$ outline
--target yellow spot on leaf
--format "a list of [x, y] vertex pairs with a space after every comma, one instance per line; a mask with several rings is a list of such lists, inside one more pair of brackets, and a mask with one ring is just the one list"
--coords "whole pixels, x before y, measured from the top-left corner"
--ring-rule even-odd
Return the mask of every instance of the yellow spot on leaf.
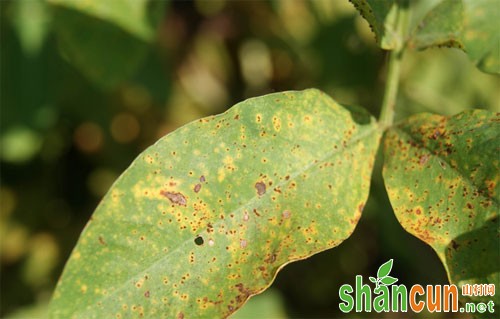
[[223, 168], [219, 168], [218, 171], [218, 176], [217, 178], [219, 182], [222, 182], [225, 178], [225, 172]]

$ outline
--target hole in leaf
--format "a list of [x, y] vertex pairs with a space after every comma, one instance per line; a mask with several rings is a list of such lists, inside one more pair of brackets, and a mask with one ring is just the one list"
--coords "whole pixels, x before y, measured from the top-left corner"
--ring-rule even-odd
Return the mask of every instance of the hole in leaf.
[[197, 236], [199, 237], [196, 237], [194, 241], [196, 245], [201, 246], [199, 245], [203, 245], [204, 241], [202, 237], [201, 236]]

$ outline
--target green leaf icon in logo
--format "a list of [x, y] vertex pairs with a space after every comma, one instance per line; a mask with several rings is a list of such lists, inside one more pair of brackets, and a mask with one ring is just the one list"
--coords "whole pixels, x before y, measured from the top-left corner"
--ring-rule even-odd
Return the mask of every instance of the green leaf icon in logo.
[[380, 280], [382, 285], [389, 286], [387, 285], [391, 285], [398, 281], [398, 279], [390, 276], [387, 276], [385, 277]]
[[371, 277], [370, 275], [369, 280], [372, 282], [376, 284], [375, 291], [381, 286], [388, 286], [393, 284], [398, 281], [398, 279], [389, 275], [390, 272], [392, 268], [393, 263], [393, 259], [390, 259], [390, 260], [380, 266], [377, 272], [377, 278]]
[[390, 260], [380, 266], [377, 273], [377, 277], [380, 279], [384, 277], [388, 276], [392, 268], [393, 263], [393, 259], [390, 259]]

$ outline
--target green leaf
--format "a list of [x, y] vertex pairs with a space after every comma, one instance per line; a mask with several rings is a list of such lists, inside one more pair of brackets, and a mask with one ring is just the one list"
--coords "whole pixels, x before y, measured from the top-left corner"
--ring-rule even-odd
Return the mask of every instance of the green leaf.
[[498, 31], [500, 27], [499, 3], [498, 0], [444, 0], [427, 13], [415, 31], [408, 44], [410, 48], [424, 49], [429, 47], [438, 46], [445, 46], [456, 47], [464, 49], [472, 61], [482, 70], [489, 73], [500, 73], [500, 47], [498, 44], [500, 40], [500, 35]]
[[374, 277], [370, 276], [369, 279], [371, 282], [376, 283], [377, 281], [378, 280]]
[[427, 14], [422, 20], [415, 31], [415, 35], [409, 40], [408, 46], [411, 48], [423, 49], [434, 46], [443, 46], [463, 48], [463, 45], [461, 40], [463, 21], [463, 5], [461, 1], [451, 0], [444, 0], [439, 3], [433, 8]]
[[19, 37], [20, 43], [24, 53], [28, 56], [34, 56], [39, 53], [43, 45], [49, 30], [50, 15], [48, 11], [46, 2], [42, 0], [19, 0], [12, 3], [13, 17], [12, 22]]
[[399, 47], [403, 40], [396, 30], [396, 1], [392, 0], [383, 1], [377, 0], [350, 0], [363, 17], [369, 24], [375, 35], [377, 43], [384, 49], [391, 50]]
[[246, 100], [222, 114], [193, 122], [164, 137], [141, 154], [113, 185], [94, 213], [69, 260], [53, 297], [50, 311], [53, 318], [100, 318], [111, 315], [177, 318], [212, 318], [225, 317], [243, 305], [248, 298], [266, 289], [284, 265], [338, 245], [352, 233], [367, 199], [373, 162], [380, 136], [379, 127], [367, 113], [345, 109], [317, 89], [298, 92], [284, 92]]
[[[430, 245], [436, 252], [446, 268], [450, 281], [460, 286], [465, 283], [498, 284], [500, 279], [499, 272], [500, 244], [498, 237], [500, 232], [498, 215], [499, 209], [499, 167], [498, 146], [500, 142], [500, 115], [482, 110], [475, 110], [461, 113], [450, 118], [431, 114], [420, 114], [411, 117], [400, 125], [388, 130], [385, 141], [385, 160], [383, 174], [390, 200], [399, 221], [407, 231]], [[499, 293], [494, 298], [496, 305], [500, 303]], [[480, 297], [471, 297], [476, 301], [485, 301]]]
[[128, 33], [147, 42], [153, 39], [154, 34], [154, 30], [150, 24], [148, 10], [148, 0], [116, 0], [110, 1], [88, 0], [48, 0], [51, 4], [66, 8], [113, 24], [121, 28]]
[[[72, 64], [77, 68], [90, 80], [99, 86], [106, 89], [114, 87], [132, 75], [144, 60], [148, 49], [148, 44], [153, 38], [155, 32], [148, 19], [154, 19], [147, 16], [148, 1], [144, 0], [133, 1], [121, 0], [112, 1], [50, 0], [54, 7], [55, 19], [55, 25], [62, 54]], [[157, 3], [165, 4], [156, 0], [154, 8], [158, 9]]]
[[398, 281], [398, 279], [391, 276], [386, 276], [382, 278], [381, 281], [382, 284], [387, 286], [390, 285], [391, 285]]
[[378, 278], [381, 279], [389, 275], [393, 265], [393, 259], [390, 259], [390, 260], [381, 265], [378, 270], [377, 275]]
[[466, 51], [472, 61], [482, 70], [489, 73], [495, 73], [500, 74], [500, 8], [500, 2], [497, 0], [463, 0], [464, 4], [464, 24], [463, 39]]

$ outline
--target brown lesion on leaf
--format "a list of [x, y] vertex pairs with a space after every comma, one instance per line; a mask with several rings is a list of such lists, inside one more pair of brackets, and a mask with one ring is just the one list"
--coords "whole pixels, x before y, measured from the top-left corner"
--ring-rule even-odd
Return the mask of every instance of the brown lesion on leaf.
[[193, 189], [195, 193], [198, 193], [201, 189], [202, 185], [201, 187], [201, 184], [197, 184], [193, 187], [195, 188]]
[[255, 184], [255, 189], [257, 190], [257, 194], [260, 196], [264, 195], [266, 192], [266, 184], [261, 181], [260, 181]]
[[269, 257], [265, 259], [264, 262], [269, 263], [273, 263], [275, 262], [277, 257], [276, 253], [273, 253], [267, 256]]
[[358, 206], [358, 210], [361, 214], [364, 208], [364, 203], [360, 203]]
[[423, 230], [418, 227], [415, 227], [414, 229], [418, 238], [427, 243], [430, 244], [434, 243], [435, 239], [429, 232], [428, 230]]
[[165, 191], [163, 190], [159, 193], [163, 196], [167, 197], [173, 204], [185, 206], [187, 205], [187, 201], [186, 197], [181, 193], [179, 192], [175, 192]]
[[283, 219], [287, 219], [291, 217], [291, 211], [287, 210], [284, 210], [282, 213], [282, 215]]
[[357, 225], [358, 222], [361, 217], [361, 214], [356, 214], [358, 215], [354, 216], [354, 218], [350, 218], [349, 220], [350, 224], [354, 226]]
[[183, 312], [179, 312], [177, 316], [177, 319], [184, 319], [184, 315]]
[[103, 237], [101, 236], [100, 237], [99, 235], [98, 240], [101, 245], [107, 245]]
[[455, 250], [456, 250], [461, 246], [454, 240], [452, 240], [451, 243], [451, 247]]
[[437, 127], [430, 136], [427, 137], [430, 139], [437, 140], [437, 139], [445, 134], [445, 130], [441, 127]]
[[239, 293], [236, 297], [236, 302], [240, 304], [247, 300], [253, 293], [250, 289], [246, 288], [243, 283], [239, 283], [234, 286], [237, 288]]
[[429, 159], [430, 157], [430, 155], [426, 154], [419, 156], [419, 164], [421, 165], [425, 165]]

